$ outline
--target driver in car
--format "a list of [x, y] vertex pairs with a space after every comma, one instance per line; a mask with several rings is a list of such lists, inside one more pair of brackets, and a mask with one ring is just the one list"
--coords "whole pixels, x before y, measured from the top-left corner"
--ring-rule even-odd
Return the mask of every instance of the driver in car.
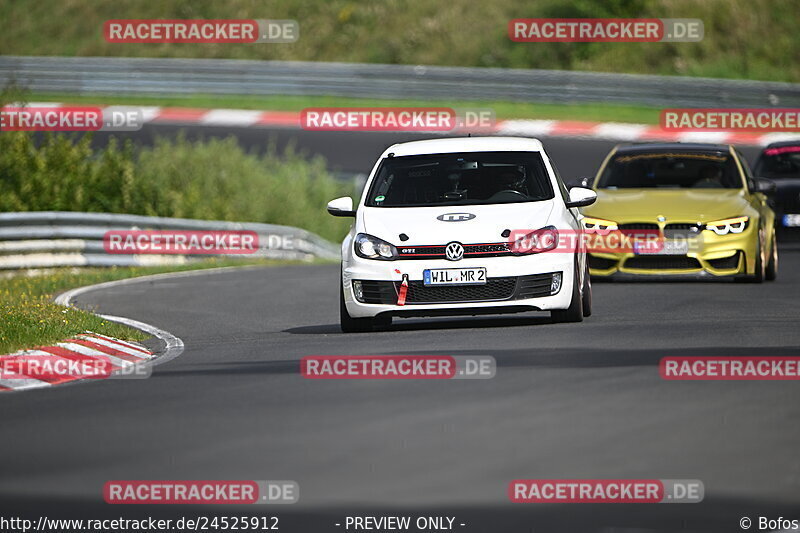
[[699, 180], [694, 183], [693, 187], [698, 188], [720, 188], [724, 187], [722, 180], [722, 169], [716, 165], [706, 165], [699, 171]]
[[514, 169], [502, 170], [498, 177], [498, 188], [497, 192], [506, 191], [514, 191], [525, 195], [529, 195], [525, 181], [525, 177], [522, 172]]

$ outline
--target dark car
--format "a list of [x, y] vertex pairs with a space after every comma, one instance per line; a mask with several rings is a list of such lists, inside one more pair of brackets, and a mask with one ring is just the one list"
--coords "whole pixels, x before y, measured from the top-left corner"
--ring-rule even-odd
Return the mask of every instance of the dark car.
[[792, 141], [774, 142], [763, 149], [756, 162], [753, 171], [754, 175], [772, 180], [776, 185], [773, 199], [776, 216], [776, 228], [780, 236], [785, 237], [800, 238], [800, 139]]

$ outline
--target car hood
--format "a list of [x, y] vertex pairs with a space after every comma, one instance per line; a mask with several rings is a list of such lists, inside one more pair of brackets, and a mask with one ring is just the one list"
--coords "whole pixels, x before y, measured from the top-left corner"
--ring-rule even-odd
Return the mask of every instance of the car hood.
[[671, 190], [658, 190], [636, 189], [621, 190], [599, 189], [597, 202], [583, 211], [585, 215], [620, 222], [654, 221], [660, 216], [665, 217], [667, 221], [704, 222], [743, 214], [749, 206], [743, 189]]
[[[474, 205], [439, 207], [405, 207], [401, 208], [375, 207], [365, 207], [359, 211], [365, 232], [396, 245], [405, 244], [398, 236], [403, 232], [408, 236], [407, 245], [424, 245], [445, 244], [452, 241], [456, 241], [467, 244], [504, 242], [506, 239], [501, 235], [504, 230], [537, 229], [548, 226], [555, 200], [546, 201], [485, 205]], [[454, 215], [463, 214], [475, 215], [472, 219], [460, 221], [444, 221], [437, 218], [443, 215]]]

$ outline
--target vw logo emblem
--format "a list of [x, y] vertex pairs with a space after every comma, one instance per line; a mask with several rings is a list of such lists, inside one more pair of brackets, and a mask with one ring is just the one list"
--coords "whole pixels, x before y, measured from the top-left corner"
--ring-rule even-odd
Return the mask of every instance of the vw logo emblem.
[[474, 219], [476, 215], [469, 213], [447, 213], [436, 217], [438, 220], [446, 222], [459, 222]]
[[662, 215], [660, 216], [658, 216], [657, 219], [660, 222], [664, 222], [666, 221], [666, 217]]
[[457, 261], [462, 259], [464, 254], [464, 248], [460, 243], [456, 242], [452, 242], [446, 245], [446, 259], [453, 261]]

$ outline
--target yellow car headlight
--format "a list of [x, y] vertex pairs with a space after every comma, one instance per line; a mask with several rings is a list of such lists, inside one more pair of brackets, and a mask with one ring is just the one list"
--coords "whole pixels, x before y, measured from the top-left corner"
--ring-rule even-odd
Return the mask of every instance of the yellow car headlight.
[[588, 217], [584, 217], [582, 220], [583, 227], [586, 232], [593, 233], [606, 233], [612, 231], [616, 231], [618, 227], [617, 223], [613, 221], [603, 219]]
[[747, 228], [749, 220], [749, 216], [740, 216], [721, 220], [713, 221], [706, 223], [705, 229], [714, 231], [718, 235], [726, 235], [730, 233], [742, 233]]

